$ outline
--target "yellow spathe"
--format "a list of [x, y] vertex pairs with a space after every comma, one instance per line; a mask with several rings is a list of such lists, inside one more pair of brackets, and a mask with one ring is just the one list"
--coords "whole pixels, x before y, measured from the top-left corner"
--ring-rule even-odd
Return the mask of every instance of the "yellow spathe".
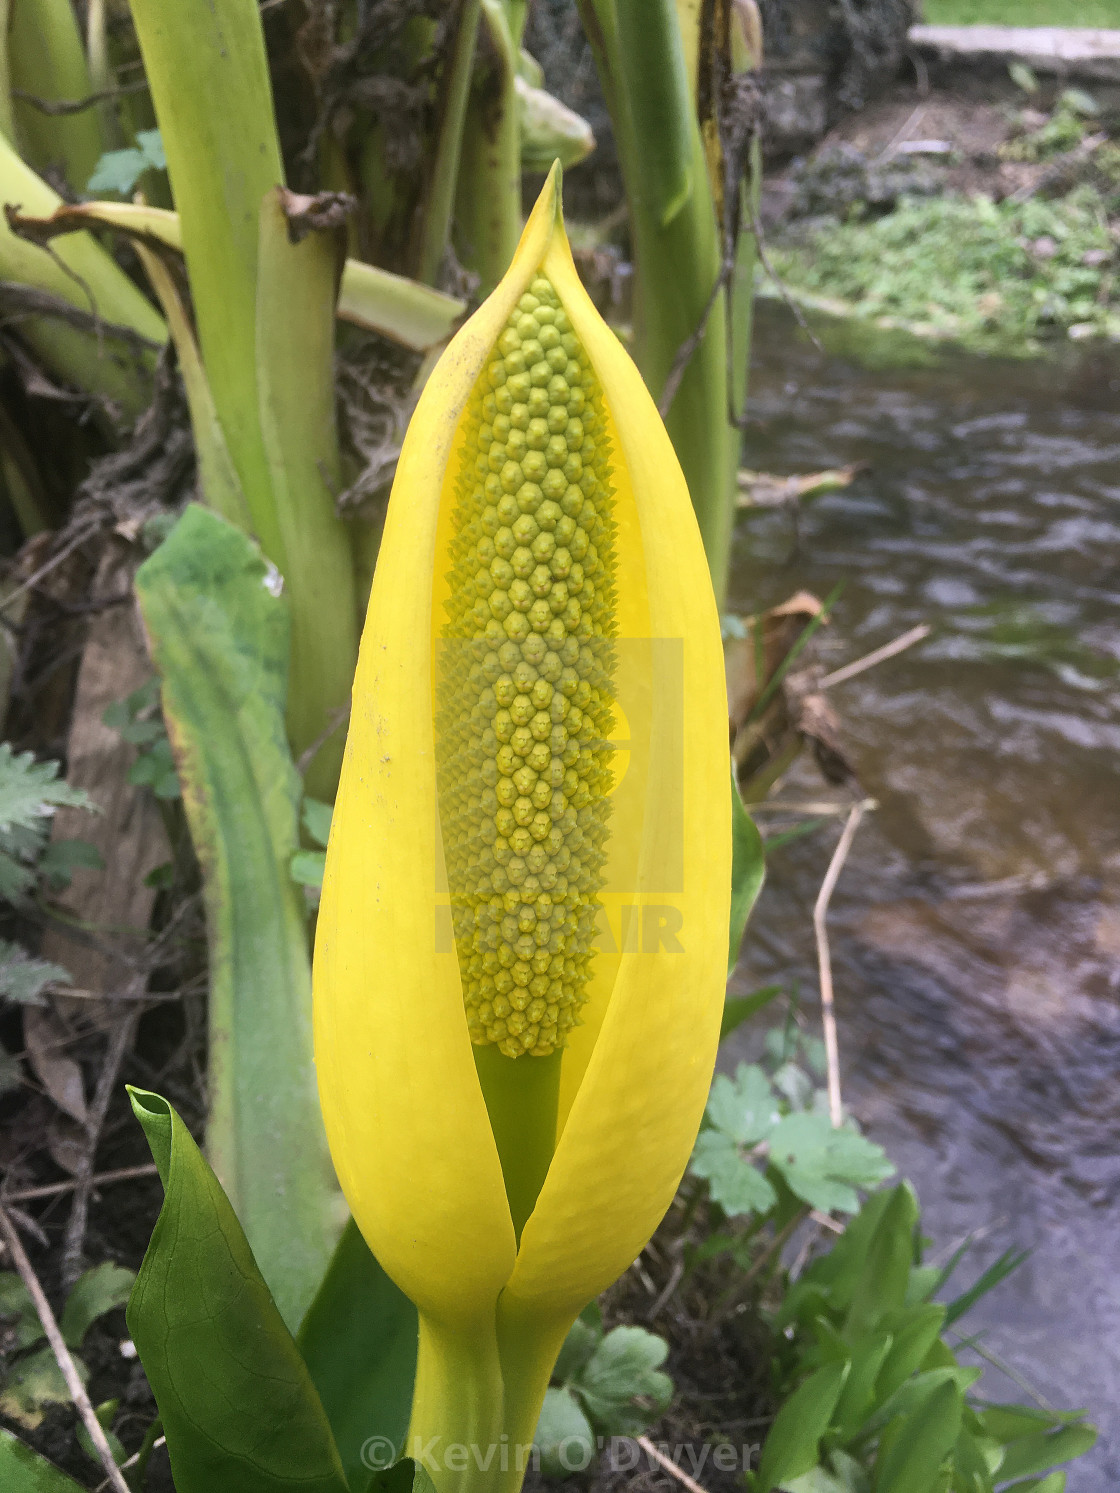
[[[726, 706], [719, 624], [701, 541], [679, 464], [640, 374], [579, 283], [560, 218], [556, 169], [532, 212], [510, 271], [441, 357], [420, 398], [398, 464], [355, 679], [352, 717], [328, 854], [315, 951], [315, 1036], [320, 1094], [332, 1156], [352, 1212], [373, 1252], [421, 1312], [421, 1354], [412, 1431], [429, 1435], [530, 1439], [556, 1350], [578, 1310], [628, 1267], [658, 1224], [679, 1183], [701, 1119], [714, 1063], [724, 992], [731, 867]], [[517, 1247], [497, 1152], [474, 1063], [450, 923], [436, 784], [434, 658], [445, 614], [450, 518], [464, 412], [513, 308], [538, 272], [551, 282], [600, 384], [611, 434], [619, 701], [628, 734], [616, 779], [603, 893], [604, 949], [593, 960], [587, 1003], [562, 1058], [560, 1131], [548, 1175]], [[497, 1485], [499, 1472], [453, 1471], [428, 1466], [440, 1490]]]

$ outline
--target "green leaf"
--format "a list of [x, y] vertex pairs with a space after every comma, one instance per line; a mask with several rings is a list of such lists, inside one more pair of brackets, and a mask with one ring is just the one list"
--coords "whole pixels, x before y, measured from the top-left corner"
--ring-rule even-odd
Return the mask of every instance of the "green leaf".
[[766, 1138], [781, 1117], [769, 1080], [760, 1066], [739, 1063], [734, 1079], [722, 1074], [715, 1076], [706, 1109], [706, 1120], [714, 1127], [740, 1145], [752, 1145]]
[[305, 796], [301, 808], [301, 823], [314, 843], [323, 849], [327, 847], [333, 812], [333, 805]]
[[[52, 1350], [45, 1346], [40, 1350], [20, 1358], [7, 1370], [0, 1395], [0, 1413], [31, 1430], [36, 1429], [42, 1422], [48, 1407], [55, 1404], [69, 1404], [71, 1397]], [[75, 1360], [75, 1366], [83, 1382], [89, 1377], [82, 1360]]]
[[744, 997], [729, 997], [725, 1002], [720, 1033], [721, 1041], [744, 1022], [763, 1009], [786, 990], [784, 986], [776, 984], [764, 987]]
[[895, 1326], [892, 1345], [881, 1367], [875, 1386], [877, 1400], [885, 1402], [923, 1364], [930, 1349], [938, 1338], [944, 1322], [944, 1308], [937, 1303], [909, 1309]]
[[759, 1468], [757, 1493], [768, 1493], [780, 1483], [810, 1471], [818, 1464], [820, 1442], [828, 1427], [848, 1373], [848, 1364], [830, 1364], [812, 1373], [780, 1407], [764, 1444]]
[[1041, 1478], [1034, 1478], [1005, 1486], [1000, 1493], [1065, 1493], [1067, 1482], [1067, 1476], [1065, 1472], [1057, 1471]]
[[89, 1327], [101, 1316], [127, 1303], [136, 1278], [134, 1272], [111, 1262], [105, 1262], [85, 1272], [74, 1285], [67, 1299], [59, 1324], [65, 1341], [72, 1350], [80, 1349]]
[[6, 1493], [83, 1493], [81, 1486], [6, 1429], [0, 1427], [0, 1485]]
[[1095, 1445], [1098, 1433], [1094, 1426], [1081, 1424], [1066, 1426], [1052, 1433], [1041, 1433], [1019, 1439], [1009, 1445], [999, 1469], [1000, 1480], [1044, 1472], [1060, 1464], [1084, 1455]]
[[586, 1310], [572, 1325], [559, 1354], [551, 1376], [555, 1383], [564, 1383], [572, 1379], [586, 1364], [604, 1336], [601, 1319], [589, 1321]]
[[290, 873], [296, 884], [321, 889], [325, 873], [325, 851], [299, 850], [292, 855], [290, 862]]
[[565, 170], [586, 158], [595, 147], [594, 135], [588, 122], [558, 99], [519, 74], [515, 80], [521, 124], [520, 137], [522, 171], [548, 172], [557, 158]]
[[137, 570], [136, 589], [156, 665], [163, 679], [163, 709], [177, 751], [186, 817], [203, 873], [211, 977], [208, 1150], [287, 1323], [297, 1326], [322, 1278], [336, 1243], [337, 1203], [314, 1080], [310, 1024], [310, 970], [302, 893], [290, 878], [289, 863], [297, 847], [297, 810], [302, 790], [283, 731], [289, 622], [284, 601], [274, 593], [268, 568], [253, 543], [218, 515], [191, 504], [166, 542]]
[[760, 1170], [742, 1154], [736, 1142], [719, 1130], [703, 1130], [698, 1137], [689, 1168], [693, 1174], [708, 1181], [710, 1197], [729, 1217], [767, 1212], [777, 1203], [777, 1194]]
[[236, 1488], [238, 1493], [347, 1493], [346, 1481], [326, 1416], [307, 1368], [272, 1299], [229, 1202], [179, 1116], [159, 1095], [129, 1088], [133, 1109], [145, 1132], [165, 1189], [165, 1198], [128, 1307], [127, 1321], [160, 1410], [177, 1493], [207, 1493]]
[[607, 1435], [638, 1435], [658, 1419], [670, 1402], [673, 1391], [672, 1379], [659, 1368], [668, 1354], [668, 1345], [664, 1339], [639, 1327], [621, 1325], [606, 1334], [574, 1381], [573, 1386], [596, 1429]]
[[98, 848], [89, 842], [79, 838], [51, 840], [46, 846], [38, 860], [38, 871], [50, 884], [53, 890], [61, 890], [70, 885], [75, 870], [104, 870], [104, 861]]
[[31, 827], [44, 818], [49, 818], [57, 807], [68, 806], [93, 810], [94, 806], [84, 790], [72, 787], [59, 777], [60, 765], [56, 761], [36, 762], [31, 752], [13, 754], [10, 744], [4, 741], [0, 746], [0, 834], [21, 826]]
[[404, 1448], [412, 1400], [417, 1350], [417, 1315], [415, 1306], [385, 1274], [351, 1219], [347, 1224], [320, 1287], [300, 1327], [297, 1342], [330, 1423], [348, 1481], [353, 1489], [361, 1488], [369, 1458], [363, 1459], [363, 1449], [374, 1436], [399, 1456]]
[[732, 812], [732, 885], [728, 964], [729, 974], [737, 962], [743, 935], [753, 907], [761, 890], [765, 876], [765, 853], [762, 840], [758, 830], [743, 804], [733, 772], [731, 782]]
[[872, 1329], [887, 1312], [901, 1308], [904, 1303], [907, 1282], [913, 1259], [913, 1241], [918, 1213], [916, 1201], [910, 1189], [903, 1183], [892, 1191], [868, 1245], [865, 1265], [855, 1284], [844, 1327], [845, 1335], [851, 1342]]
[[985, 1270], [973, 1286], [959, 1296], [947, 1307], [945, 1325], [949, 1326], [961, 1317], [981, 1298], [1004, 1280], [1028, 1258], [1032, 1251], [1009, 1249]]
[[874, 1406], [877, 1381], [882, 1365], [893, 1345], [893, 1338], [888, 1332], [871, 1336], [852, 1348], [849, 1374], [834, 1412], [833, 1420], [838, 1436], [845, 1440], [854, 1434]]
[[861, 1433], [868, 1437], [878, 1434], [893, 1421], [910, 1414], [917, 1407], [925, 1403], [933, 1391], [945, 1384], [952, 1384], [963, 1394], [981, 1377], [980, 1368], [968, 1368], [944, 1366], [925, 1370], [907, 1381], [867, 1419]]
[[14, 1272], [0, 1272], [0, 1319], [4, 1324], [0, 1332], [7, 1352], [25, 1349], [45, 1336], [34, 1304], [20, 1276]]
[[881, 1148], [863, 1137], [849, 1127], [833, 1128], [827, 1116], [808, 1113], [793, 1113], [782, 1118], [770, 1135], [770, 1163], [782, 1175], [793, 1192], [812, 1207], [825, 1211], [855, 1212], [859, 1206], [858, 1189], [871, 1189], [896, 1170]]
[[21, 1004], [44, 1005], [42, 990], [52, 982], [69, 982], [69, 973], [60, 965], [33, 957], [16, 944], [0, 939], [0, 997]]
[[114, 192], [123, 196], [131, 193], [140, 177], [152, 164], [143, 150], [133, 147], [103, 152], [86, 184], [86, 190], [92, 193]]
[[541, 1470], [546, 1477], [562, 1478], [588, 1467], [594, 1454], [595, 1436], [586, 1417], [568, 1388], [549, 1387], [546, 1392], [533, 1443], [539, 1450]]
[[940, 1469], [958, 1437], [963, 1411], [963, 1399], [958, 1386], [950, 1381], [935, 1387], [921, 1403], [915, 1407], [898, 1430], [884, 1453], [881, 1449], [876, 1466], [876, 1493], [933, 1493], [941, 1484]]
[[1084, 1408], [1066, 1412], [1019, 1404], [992, 1404], [976, 1402], [975, 1407], [986, 1432], [1000, 1442], [1011, 1442], [1040, 1431], [1083, 1420], [1088, 1411]]

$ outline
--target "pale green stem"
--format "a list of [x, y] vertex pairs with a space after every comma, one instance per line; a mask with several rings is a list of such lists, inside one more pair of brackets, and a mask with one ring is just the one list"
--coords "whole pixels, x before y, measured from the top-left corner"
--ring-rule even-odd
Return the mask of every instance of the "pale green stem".
[[[8, 47], [10, 87], [51, 102], [82, 99], [92, 92], [90, 74], [72, 0], [20, 0], [11, 7]], [[12, 106], [20, 150], [27, 162], [40, 171], [62, 166], [67, 182], [75, 191], [82, 192], [106, 146], [99, 112], [92, 108], [68, 115], [49, 115], [25, 100], [15, 100]]]
[[476, 1321], [450, 1326], [436, 1323], [421, 1311], [416, 1377], [408, 1439], [403, 1452], [424, 1465], [439, 1493], [488, 1493], [496, 1487], [501, 1458], [503, 1387], [493, 1313]]
[[430, 192], [423, 218], [420, 248], [417, 260], [417, 278], [426, 284], [436, 285], [449, 240], [452, 211], [458, 179], [479, 22], [480, 0], [462, 0], [458, 28], [448, 64], [448, 72], [443, 84], [443, 111], [436, 148]]
[[503, 1426], [511, 1451], [508, 1462], [491, 1485], [491, 1493], [519, 1493], [524, 1473], [523, 1458], [516, 1457], [516, 1451], [532, 1445], [550, 1377], [560, 1350], [577, 1312], [544, 1321], [538, 1312], [504, 1293], [498, 1304], [498, 1341], [505, 1392]]
[[[630, 5], [629, 26], [639, 28], [649, 20], [635, 0], [576, 0], [594, 51], [611, 118], [628, 199], [635, 264], [635, 356], [651, 394], [658, 400], [680, 348], [699, 325], [720, 269], [720, 243], [703, 147], [690, 96], [683, 56], [673, 53], [676, 21], [650, 30], [639, 59], [621, 40], [619, 14]], [[722, 291], [713, 307], [704, 337], [686, 369], [665, 422], [685, 476], [699, 523], [718, 600], [725, 592], [736, 493], [739, 435], [728, 423], [726, 334]], [[660, 143], [638, 135], [636, 116], [655, 123], [663, 147], [659, 159], [687, 174], [688, 190], [681, 201], [667, 197], [668, 181], [644, 157]], [[667, 51], [659, 66], [651, 43], [659, 40]], [[650, 1], [672, 11], [670, 0]]]
[[480, 294], [490, 293], [510, 266], [521, 232], [521, 168], [520, 117], [516, 90], [517, 56], [501, 0], [482, 0], [482, 13], [498, 59], [498, 78], [488, 77], [472, 90], [465, 125], [456, 210], [456, 245], [461, 262], [480, 276]]

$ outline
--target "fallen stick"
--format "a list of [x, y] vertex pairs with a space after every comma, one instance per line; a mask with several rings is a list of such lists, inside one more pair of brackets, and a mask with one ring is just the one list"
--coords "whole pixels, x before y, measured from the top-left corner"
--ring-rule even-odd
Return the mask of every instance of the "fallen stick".
[[42, 1327], [76, 1408], [105, 1471], [107, 1483], [117, 1493], [132, 1493], [119, 1470], [103, 1429], [97, 1417], [53, 1313], [16, 1230], [5, 1210], [0, 1206], [0, 1230], [17, 1271], [35, 1306]]
[[670, 1458], [660, 1451], [646, 1435], [640, 1435], [636, 1437], [637, 1443], [648, 1456], [692, 1493], [706, 1493], [704, 1487], [686, 1473]]
[[[66, 1181], [32, 1187], [0, 1195], [0, 1205], [30, 1201], [61, 1195], [74, 1190], [79, 1184], [75, 1177]], [[158, 1168], [152, 1163], [111, 1170], [89, 1177], [90, 1190], [114, 1183], [157, 1175]]]
[[817, 946], [824, 1036], [827, 1060], [829, 1110], [831, 1122], [834, 1128], [839, 1128], [843, 1121], [837, 1030], [835, 1018], [830, 953], [826, 927], [826, 916], [834, 889], [867, 805], [865, 800], [853, 805], [827, 870], [814, 909], [813, 920]]
[[931, 633], [931, 627], [927, 624], [919, 624], [891, 642], [823, 677], [817, 684], [817, 688], [822, 690], [844, 682], [885, 660], [898, 654], [921, 641]]

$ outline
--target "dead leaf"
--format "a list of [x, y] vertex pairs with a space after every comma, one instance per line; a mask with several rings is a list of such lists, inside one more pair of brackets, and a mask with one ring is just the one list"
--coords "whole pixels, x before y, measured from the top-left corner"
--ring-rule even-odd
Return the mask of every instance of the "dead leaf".
[[65, 1055], [64, 1047], [71, 1039], [71, 1034], [55, 1012], [47, 1008], [27, 1007], [24, 1011], [24, 1038], [31, 1067], [59, 1109], [83, 1126], [87, 1123], [88, 1116], [81, 1070], [76, 1062]]

